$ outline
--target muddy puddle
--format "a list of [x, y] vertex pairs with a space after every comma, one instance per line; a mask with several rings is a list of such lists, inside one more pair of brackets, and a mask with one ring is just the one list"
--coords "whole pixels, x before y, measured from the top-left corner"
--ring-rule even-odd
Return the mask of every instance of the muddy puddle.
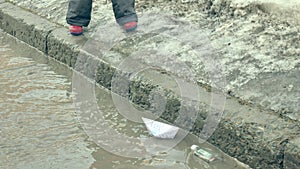
[[[48, 58], [41, 53], [16, 40], [0, 31], [0, 55], [1, 59], [0, 68], [0, 158], [0, 168], [11, 169], [21, 168], [26, 169], [82, 169], [86, 168], [95, 169], [156, 169], [168, 168], [179, 169], [222, 169], [247, 168], [234, 159], [229, 157], [208, 143], [200, 143], [196, 136], [189, 134], [171, 146], [172, 140], [165, 141], [164, 146], [160, 147], [161, 140], [152, 138], [143, 123], [132, 122], [120, 114], [116, 108], [110, 92], [98, 86], [95, 87], [94, 98], [97, 109], [102, 112], [92, 116], [92, 112], [89, 112], [90, 117], [83, 119], [75, 105], [73, 99], [75, 95], [72, 91], [72, 77], [72, 71], [64, 66]], [[215, 161], [207, 162], [193, 155], [189, 147], [195, 143], [214, 155]], [[147, 141], [152, 145], [156, 145], [156, 150], [145, 152], [149, 155], [137, 154], [135, 158], [131, 155], [137, 152], [142, 153], [138, 147], [147, 147]], [[146, 140], [136, 147], [129, 141]], [[119, 137], [115, 135], [121, 133], [123, 137]], [[82, 82], [82, 85], [93, 85]]]

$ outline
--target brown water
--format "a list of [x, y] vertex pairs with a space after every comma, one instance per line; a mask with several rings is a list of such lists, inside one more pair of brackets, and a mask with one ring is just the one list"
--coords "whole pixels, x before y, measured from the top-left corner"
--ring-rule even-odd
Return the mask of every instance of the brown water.
[[[242, 164], [231, 158], [214, 147], [208, 144], [201, 144], [202, 147], [209, 148], [218, 159], [213, 162], [207, 163], [192, 155], [189, 148], [192, 144], [198, 144], [198, 139], [193, 135], [189, 134], [177, 145], [168, 151], [158, 153], [146, 158], [128, 158], [117, 155], [105, 150], [96, 144], [97, 142], [86, 134], [76, 117], [76, 109], [74, 108], [72, 96], [71, 83], [72, 72], [63, 65], [59, 64], [23, 43], [16, 40], [0, 31], [0, 118], [0, 168], [7, 169], [51, 169], [83, 169], [87, 168], [96, 169], [107, 169], [111, 168], [122, 169], [158, 169], [162, 168], [183, 169], [187, 168], [194, 169], [223, 169], [246, 168]], [[95, 95], [98, 101], [99, 108], [102, 110], [104, 118], [109, 126], [119, 132], [134, 136], [152, 137], [147, 134], [147, 130], [143, 124], [131, 122], [119, 115], [114, 105], [109, 91], [96, 86]]]

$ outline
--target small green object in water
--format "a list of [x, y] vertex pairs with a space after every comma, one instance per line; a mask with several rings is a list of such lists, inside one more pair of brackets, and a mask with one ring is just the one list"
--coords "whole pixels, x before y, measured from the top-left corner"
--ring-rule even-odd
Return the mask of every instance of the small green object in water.
[[215, 160], [215, 159], [214, 155], [205, 150], [200, 148], [200, 147], [196, 145], [192, 145], [191, 148], [191, 150], [195, 153], [193, 154], [204, 160], [208, 162], [211, 162]]

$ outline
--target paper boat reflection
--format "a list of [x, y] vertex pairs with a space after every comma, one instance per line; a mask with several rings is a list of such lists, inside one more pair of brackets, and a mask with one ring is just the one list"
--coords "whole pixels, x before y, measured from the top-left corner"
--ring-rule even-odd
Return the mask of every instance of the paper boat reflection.
[[174, 126], [164, 123], [160, 122], [145, 118], [142, 117], [142, 119], [144, 122], [146, 126], [146, 127], [152, 136], [159, 138], [174, 138], [176, 135], [179, 129], [178, 127]]

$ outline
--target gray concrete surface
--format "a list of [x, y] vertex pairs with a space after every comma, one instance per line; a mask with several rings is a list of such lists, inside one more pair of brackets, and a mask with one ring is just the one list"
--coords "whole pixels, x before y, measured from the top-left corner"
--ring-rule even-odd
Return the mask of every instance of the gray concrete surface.
[[288, 145], [287, 143], [287, 148], [285, 150], [286, 153], [285, 154], [284, 166], [286, 166], [286, 168], [299, 168], [300, 164], [299, 153], [300, 138], [298, 137], [289, 141]]
[[[195, 54], [193, 49], [184, 46], [190, 42], [200, 46], [207, 43], [210, 47], [208, 54], [221, 63], [223, 72], [228, 84], [221, 87], [228, 95], [224, 114], [218, 127], [209, 141], [231, 155], [255, 168], [292, 168], [299, 165], [299, 138], [300, 101], [299, 68], [300, 60], [299, 39], [300, 35], [296, 5], [282, 5], [283, 1], [270, 3], [266, 1], [232, 1], [199, 1], [184, 3], [177, 1], [166, 2], [162, 1], [137, 1], [137, 8], [140, 19], [138, 32], [131, 34], [124, 34], [114, 22], [110, 4], [100, 1], [94, 2], [93, 19], [89, 27], [85, 29], [85, 36], [75, 37], [68, 35], [65, 20], [67, 1], [24, 1], [12, 0], [7, 3], [1, 3], [0, 17], [2, 29], [64, 63], [74, 68], [81, 48], [98, 57], [99, 65], [95, 79], [102, 85], [110, 89], [111, 80], [117, 67], [127, 56], [146, 48], [173, 53], [182, 62], [186, 63], [196, 75], [195, 79], [200, 87], [201, 95], [210, 97], [210, 86], [215, 86], [206, 71], [203, 59], [207, 53]], [[150, 105], [147, 103], [149, 91], [158, 86], [172, 91], [168, 98], [168, 103], [163, 118], [172, 121], [176, 117], [180, 100], [174, 89], [174, 85], [166, 80], [161, 82], [152, 75], [142, 75], [132, 81], [130, 97], [133, 101], [146, 108]], [[201, 97], [194, 106], [186, 106], [186, 110], [192, 110], [200, 113], [193, 133], [199, 133], [205, 122], [210, 103], [208, 98]], [[159, 70], [153, 71], [162, 78], [169, 79], [167, 74]], [[188, 38], [190, 32], [196, 32], [201, 39], [196, 36]], [[174, 72], [177, 76], [184, 76], [184, 71]], [[165, 35], [171, 35], [173, 29], [172, 35], [177, 41]], [[107, 32], [111, 32], [111, 39], [107, 37]], [[86, 64], [84, 70], [92, 65]], [[195, 24], [195, 27], [190, 27], [190, 23]], [[173, 18], [180, 17], [180, 21]], [[132, 47], [127, 45], [135, 43]], [[88, 55], [82, 58], [88, 59]], [[162, 59], [163, 63], [169, 63]], [[184, 34], [187, 29], [188, 34]]]

